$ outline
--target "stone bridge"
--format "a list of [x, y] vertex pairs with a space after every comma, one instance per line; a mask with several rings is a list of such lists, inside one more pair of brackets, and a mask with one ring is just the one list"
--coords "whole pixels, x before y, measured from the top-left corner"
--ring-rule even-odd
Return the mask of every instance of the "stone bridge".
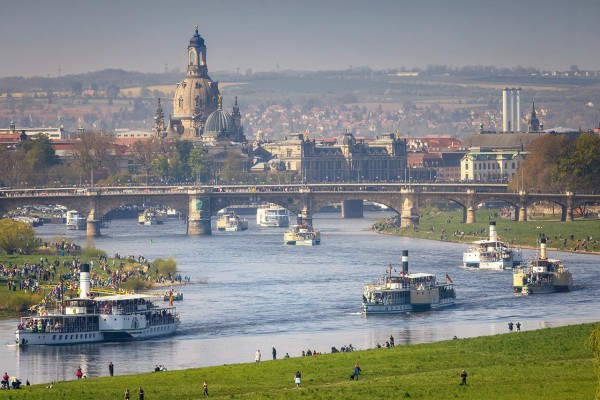
[[187, 235], [211, 234], [211, 217], [223, 208], [236, 205], [257, 205], [267, 202], [281, 205], [302, 218], [302, 222], [312, 225], [313, 214], [328, 205], [342, 203], [342, 218], [361, 218], [363, 201], [382, 203], [400, 215], [402, 227], [419, 224], [419, 205], [429, 202], [453, 202], [463, 207], [463, 223], [475, 223], [475, 212], [478, 204], [489, 201], [503, 201], [515, 207], [515, 220], [527, 221], [527, 208], [541, 201], [550, 202], [560, 206], [562, 211], [562, 221], [572, 221], [575, 208], [585, 204], [600, 204], [600, 195], [566, 193], [507, 193], [505, 185], [463, 184], [413, 184], [409, 187], [402, 184], [374, 183], [364, 184], [344, 184], [278, 185], [240, 185], [188, 187], [141, 187], [79, 188], [0, 190], [0, 215], [28, 204], [59, 204], [78, 211], [83, 215], [87, 215], [87, 236], [100, 236], [100, 219], [110, 211], [128, 204], [157, 203], [177, 210], [187, 217]]

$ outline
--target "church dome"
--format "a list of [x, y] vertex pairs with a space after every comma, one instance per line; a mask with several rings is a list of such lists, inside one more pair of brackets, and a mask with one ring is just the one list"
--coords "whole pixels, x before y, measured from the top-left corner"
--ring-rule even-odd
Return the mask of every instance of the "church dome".
[[177, 85], [175, 93], [173, 107], [173, 116], [176, 118], [184, 118], [193, 115], [197, 107], [205, 116], [217, 109], [217, 100], [219, 96], [218, 84], [207, 77], [189, 76]]
[[193, 36], [190, 40], [190, 41], [189, 45], [192, 47], [204, 47], [205, 45], [204, 39], [201, 37], [199, 33], [197, 27]]
[[234, 125], [231, 116], [225, 112], [221, 108], [209, 115], [206, 121], [204, 129], [204, 134], [210, 134], [217, 135], [222, 132], [229, 133], [232, 129]]

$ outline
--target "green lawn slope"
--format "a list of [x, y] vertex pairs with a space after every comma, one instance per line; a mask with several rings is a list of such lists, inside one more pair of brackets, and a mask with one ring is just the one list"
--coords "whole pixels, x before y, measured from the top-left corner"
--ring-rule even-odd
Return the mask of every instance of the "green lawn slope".
[[[421, 399], [512, 399], [593, 399], [598, 385], [592, 350], [587, 346], [587, 341], [597, 324], [578, 325], [424, 344], [398, 346], [390, 349], [380, 349], [284, 359], [273, 361], [134, 375], [94, 378], [54, 383], [52, 388], [47, 388], [48, 384], [36, 385], [19, 390], [0, 391], [0, 399], [51, 399], [74, 400], [123, 399], [125, 389], [129, 388], [133, 399], [137, 399], [137, 389], [142, 386], [145, 392], [145, 400], [164, 399], [202, 399], [202, 382], [208, 381], [210, 398], [245, 399], [396, 399], [402, 398]], [[360, 363], [363, 372], [358, 381], [348, 379], [356, 362]], [[469, 373], [467, 386], [460, 386], [460, 371], [464, 368]], [[302, 385], [298, 390], [294, 383], [294, 374], [298, 369], [302, 374]], [[115, 360], [117, 371], [126, 369], [127, 360]], [[76, 366], [65, 364], [64, 368], [72, 368], [74, 374]]]

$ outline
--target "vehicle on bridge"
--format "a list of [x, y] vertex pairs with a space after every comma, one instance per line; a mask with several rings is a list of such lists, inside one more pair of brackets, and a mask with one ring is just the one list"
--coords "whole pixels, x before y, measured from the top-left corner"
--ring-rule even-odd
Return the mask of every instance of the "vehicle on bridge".
[[290, 215], [289, 210], [276, 204], [271, 203], [262, 206], [257, 209], [257, 225], [260, 227], [288, 227], [289, 225]]
[[522, 253], [520, 249], [510, 248], [508, 244], [499, 240], [496, 229], [496, 224], [493, 220], [489, 226], [489, 238], [484, 240], [474, 241], [467, 250], [463, 254], [463, 263], [464, 267], [496, 270], [511, 269], [516, 266], [520, 265], [523, 261]]
[[[73, 299], [58, 299], [54, 302], [50, 301], [36, 308], [34, 313], [27, 317], [22, 317], [16, 331], [16, 342], [17, 346], [42, 345], [59, 345], [115, 341], [130, 341], [146, 339], [173, 334], [180, 324], [180, 319], [174, 306], [162, 306], [162, 297], [158, 299], [150, 295], [134, 294], [113, 294], [105, 296], [94, 296], [90, 283], [90, 266], [82, 263], [80, 273], [80, 297]], [[62, 289], [57, 294], [63, 296]]]
[[362, 312], [366, 314], [388, 314], [408, 312], [433, 310], [453, 305], [455, 300], [455, 293], [451, 279], [446, 273], [445, 282], [438, 282], [435, 275], [427, 273], [408, 273], [408, 251], [404, 250], [402, 257], [402, 268], [397, 276], [392, 275], [392, 264], [388, 267], [386, 276], [380, 279], [375, 283], [369, 283], [364, 286]]
[[572, 274], [559, 259], [548, 259], [546, 252], [546, 238], [540, 239], [540, 252], [538, 257], [530, 260], [522, 266], [516, 268], [513, 273], [513, 285], [515, 293], [520, 293], [524, 295], [549, 293], [565, 291], [570, 291], [572, 287]]
[[288, 245], [298, 245], [311, 246], [320, 244], [320, 232], [314, 228], [309, 226], [305, 224], [299, 224], [292, 227], [286, 232], [284, 234], [284, 243]]

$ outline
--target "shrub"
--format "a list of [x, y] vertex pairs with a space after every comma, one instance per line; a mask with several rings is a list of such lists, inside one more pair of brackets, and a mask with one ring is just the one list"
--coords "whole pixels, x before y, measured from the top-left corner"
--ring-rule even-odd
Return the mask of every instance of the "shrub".
[[175, 275], [177, 271], [177, 266], [175, 261], [171, 256], [166, 260], [164, 260], [159, 258], [153, 261], [152, 264], [153, 270], [158, 270], [158, 274], [165, 276], [171, 275]]

